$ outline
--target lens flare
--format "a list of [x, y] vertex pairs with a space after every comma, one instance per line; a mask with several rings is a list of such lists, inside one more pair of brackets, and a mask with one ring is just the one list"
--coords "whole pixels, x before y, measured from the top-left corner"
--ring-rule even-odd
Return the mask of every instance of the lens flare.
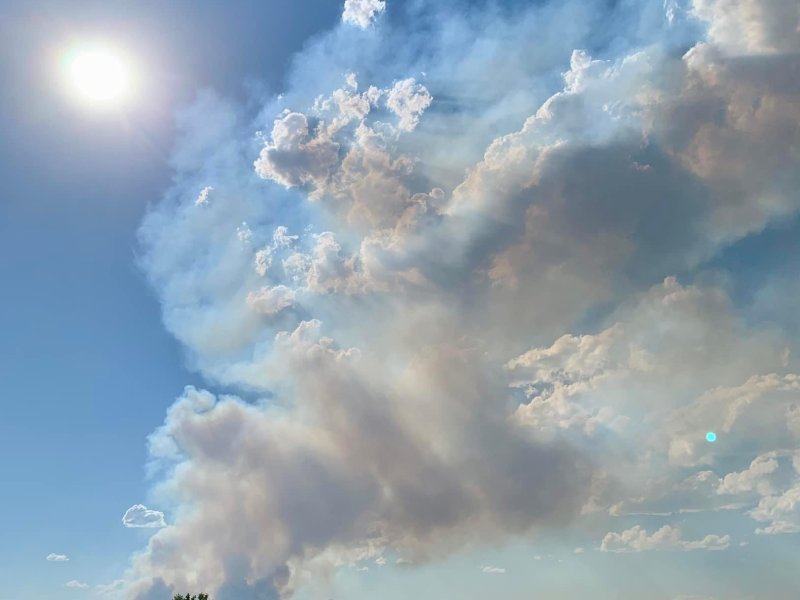
[[715, 432], [711, 431], [710, 431], [708, 432], [707, 432], [705, 437], [706, 437], [707, 442], [712, 443], [713, 443], [717, 440], [717, 436]]

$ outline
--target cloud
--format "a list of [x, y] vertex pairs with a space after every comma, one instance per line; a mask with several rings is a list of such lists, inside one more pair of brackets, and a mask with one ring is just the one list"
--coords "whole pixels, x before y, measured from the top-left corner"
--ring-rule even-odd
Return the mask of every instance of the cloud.
[[[751, 331], [733, 315], [728, 298], [720, 288], [686, 287], [671, 278], [652, 288], [612, 320], [612, 324], [594, 335], [564, 335], [550, 346], [532, 349], [506, 363], [513, 387], [523, 390], [527, 401], [517, 408], [517, 418], [549, 435], [561, 430], [575, 430], [590, 438], [600, 435], [613, 435], [624, 443], [643, 448], [657, 445], [676, 466], [707, 464], [712, 460], [704, 436], [709, 428], [725, 434], [736, 430], [735, 444], [748, 439], [771, 450], [777, 442], [792, 440], [792, 433], [784, 426], [784, 413], [791, 405], [791, 392], [784, 395], [780, 391], [794, 389], [795, 374], [782, 377], [775, 375], [754, 376], [741, 383], [743, 373], [772, 370], [781, 366], [782, 340], [771, 333]], [[760, 438], [743, 416], [768, 422], [763, 426], [780, 437]], [[657, 420], [656, 414], [663, 419], [657, 429], [634, 429], [631, 424], [642, 418]], [[707, 472], [684, 484], [695, 488], [709, 478]], [[777, 399], [764, 397], [773, 390], [778, 391]], [[702, 340], [702, 345], [687, 346], [695, 340]], [[622, 392], [635, 389], [636, 394]]]
[[75, 589], [87, 589], [90, 587], [88, 584], [81, 582], [77, 580], [70, 580], [64, 584], [64, 587]]
[[69, 559], [66, 555], [62, 554], [50, 553], [46, 558], [47, 561], [56, 562], [64, 562], [69, 560]]
[[385, 0], [345, 0], [342, 18], [344, 22], [366, 29], [372, 24], [377, 15], [385, 11], [386, 5]]
[[195, 201], [195, 206], [204, 206], [208, 204], [210, 195], [214, 188], [210, 186], [205, 186], [200, 192], [197, 197]]
[[800, 486], [796, 484], [777, 495], [769, 495], [762, 497], [757, 506], [751, 511], [750, 515], [754, 520], [770, 523], [765, 527], [757, 528], [755, 533], [764, 534], [783, 534], [800, 532]]
[[607, 533], [603, 539], [600, 547], [601, 551], [618, 553], [650, 551], [655, 550], [679, 550], [683, 551], [702, 550], [726, 550], [730, 544], [730, 536], [707, 535], [702, 539], [694, 541], [688, 541], [681, 539], [681, 531], [671, 526], [666, 525], [650, 534], [638, 525], [618, 533], [614, 532]]
[[160, 528], [167, 527], [164, 518], [164, 513], [156, 510], [152, 510], [141, 504], [137, 504], [130, 507], [123, 516], [122, 522], [125, 527], [132, 528]]
[[[225, 520], [227, 533], [203, 561], [208, 573], [230, 578], [221, 560], [231, 552], [259, 556], [265, 561], [259, 582], [280, 590], [287, 582], [272, 575], [274, 565], [290, 561], [295, 547], [316, 544], [321, 540], [340, 549], [330, 560], [350, 562], [348, 552], [377, 557], [384, 546], [391, 546], [418, 561], [433, 549], [452, 547], [453, 538], [481, 531], [514, 530], [564, 518], [576, 510], [582, 494], [581, 467], [567, 451], [527, 441], [488, 412], [480, 390], [491, 384], [480, 375], [465, 389], [463, 379], [451, 380], [446, 373], [466, 371], [461, 361], [477, 358], [450, 348], [431, 349], [434, 368], [422, 362], [394, 385], [405, 386], [405, 377], [447, 401], [448, 412], [439, 416], [427, 412], [423, 421], [408, 393], [372, 387], [371, 378], [377, 365], [349, 349], [341, 349], [319, 334], [319, 323], [308, 322], [274, 340], [282, 360], [267, 369], [305, 375], [296, 379], [294, 392], [310, 418], [306, 423], [293, 416], [278, 417], [232, 397], [219, 398], [192, 388], [172, 408], [164, 426], [151, 438], [151, 449], [177, 448], [179, 469], [188, 479], [177, 482], [181, 489], [193, 489], [196, 517], [182, 526], [162, 529], [151, 539], [149, 551], [141, 556], [135, 568], [175, 580], [198, 558], [190, 553], [164, 553], [162, 549], [192, 544], [213, 534], [217, 519]], [[440, 458], [430, 456], [414, 439], [436, 432], [444, 453]], [[465, 444], [460, 430], [447, 431], [452, 418], [482, 435]], [[274, 495], [269, 503], [241, 504], [256, 489], [270, 489]], [[556, 505], [540, 492], [562, 486], [572, 490]], [[253, 530], [284, 532], [280, 535], [251, 536]], [[226, 580], [209, 578], [205, 585], [217, 588]], [[456, 478], [471, 463], [469, 479]], [[383, 412], [386, 402], [394, 406], [391, 418]], [[361, 537], [365, 527], [373, 531], [371, 538]], [[362, 549], [371, 540], [374, 550]], [[392, 489], [390, 498], [380, 490]], [[413, 478], [405, 473], [413, 465]], [[260, 457], [274, 457], [264, 464]]]
[[778, 470], [778, 463], [774, 455], [767, 454], [759, 456], [754, 459], [746, 470], [727, 474], [721, 481], [717, 490], [718, 494], [735, 494], [757, 490], [763, 495], [768, 495], [773, 489], [769, 481], [768, 477]]
[[734, 1], [730, 0], [693, 0], [692, 10], [695, 15], [709, 23], [709, 37], [722, 49], [733, 54], [771, 54], [785, 52], [797, 52], [800, 48], [800, 33], [797, 27], [798, 17], [796, 7], [787, 2], [772, 0], [768, 2], [759, 2], [755, 0]]
[[313, 183], [316, 187], [323, 188], [338, 161], [339, 145], [324, 130], [311, 131], [307, 116], [297, 112], [289, 112], [283, 116], [275, 120], [270, 141], [262, 150], [259, 159], [255, 162], [256, 172], [263, 178], [273, 180], [287, 187], [293, 187]]
[[431, 105], [432, 97], [426, 87], [418, 83], [412, 77], [395, 83], [393, 87], [388, 91], [386, 103], [388, 108], [399, 117], [398, 127], [402, 130], [408, 132], [413, 131], [419, 123], [420, 115]]
[[[646, 513], [670, 520], [688, 512], [730, 510], [731, 518], [756, 520], [765, 534], [791, 530], [796, 524], [793, 484], [783, 477], [800, 432], [796, 398], [800, 376], [785, 333], [749, 315], [739, 295], [737, 273], [713, 273], [710, 262], [734, 244], [798, 213], [798, 96], [791, 42], [769, 40], [780, 27], [787, 3], [780, 1], [728, 10], [723, 2], [694, 2], [691, 23], [675, 10], [670, 25], [648, 26], [651, 7], [637, 7], [612, 50], [595, 36], [620, 15], [573, 2], [461, 15], [441, 5], [381, 24], [380, 37], [341, 28], [308, 43], [287, 78], [287, 88], [249, 117], [237, 104], [206, 93], [180, 116], [175, 185], [148, 213], [140, 231], [141, 265], [161, 301], [165, 323], [210, 389], [186, 388], [148, 440], [153, 497], [174, 509], [174, 523], [165, 528], [163, 514], [138, 505], [160, 528], [132, 560], [125, 593], [140, 600], [198, 584], [218, 596], [284, 597], [334, 569], [391, 555], [416, 565], [488, 540], [493, 543], [592, 518]], [[686, 540], [671, 523], [650, 533], [639, 526], [604, 536], [605, 551], [725, 549], [728, 535]], [[381, 2], [346, 2], [342, 19], [366, 28], [384, 8]], [[212, 198], [198, 211], [197, 190], [214, 181]], [[704, 440], [709, 429], [720, 437], [714, 446]], [[581, 47], [599, 48], [596, 59]]]
[[123, 579], [118, 579], [106, 584], [98, 584], [94, 587], [97, 593], [102, 596], [116, 596], [121, 591], [125, 589], [127, 582]]
[[[433, 98], [427, 88], [412, 78], [396, 81], [391, 88], [368, 87], [366, 91], [359, 93], [357, 79], [353, 73], [345, 75], [345, 85], [333, 91], [329, 97], [317, 97], [311, 110], [315, 115], [313, 123], [305, 113], [285, 111], [274, 123], [271, 136], [266, 142], [254, 164], [256, 173], [262, 178], [276, 182], [287, 188], [302, 187], [309, 192], [309, 197], [337, 207], [352, 225], [370, 226], [396, 224], [399, 216], [419, 206], [421, 195], [412, 194], [407, 188], [407, 180], [412, 171], [412, 158], [395, 152], [402, 135], [413, 132]], [[384, 109], [398, 117], [396, 127], [375, 118], [371, 114], [377, 109]]]
[[[731, 494], [761, 495], [765, 510], [749, 514], [767, 522], [778, 492], [788, 491], [793, 453], [782, 449], [797, 446], [793, 416], [798, 384], [797, 374], [779, 375], [770, 371], [783, 369], [782, 341], [772, 333], [752, 331], [734, 316], [728, 298], [717, 288], [684, 287], [669, 279], [610, 320], [612, 325], [592, 335], [562, 336], [550, 346], [532, 349], [505, 364], [513, 385], [528, 399], [517, 408], [517, 418], [549, 437], [568, 431], [592, 448], [608, 479], [598, 479], [584, 512], [606, 510], [612, 515], [645, 515], [666, 517], [700, 511], [740, 511], [752, 503], [729, 500]], [[719, 477], [712, 469], [720, 456], [704, 437], [707, 430], [717, 431], [733, 456], [755, 456], [747, 467]], [[686, 468], [698, 469], [687, 478]], [[658, 471], [657, 481], [646, 475]], [[767, 374], [747, 376], [753, 371]]]
[[268, 315], [273, 315], [291, 306], [294, 302], [295, 296], [295, 292], [291, 289], [282, 285], [269, 288], [261, 288], [260, 290], [250, 293], [247, 298], [248, 303], [254, 311]]
[[490, 574], [505, 574], [506, 570], [504, 568], [493, 566], [483, 566], [479, 568], [483, 573]]

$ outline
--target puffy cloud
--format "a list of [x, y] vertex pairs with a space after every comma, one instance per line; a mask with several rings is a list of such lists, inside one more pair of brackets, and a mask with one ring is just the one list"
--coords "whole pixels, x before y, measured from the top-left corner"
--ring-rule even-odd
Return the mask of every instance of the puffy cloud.
[[69, 560], [69, 559], [65, 554], [50, 553], [46, 558], [47, 561], [56, 562], [64, 562]]
[[123, 516], [122, 522], [125, 527], [132, 528], [158, 528], [167, 527], [164, 518], [164, 513], [156, 510], [148, 509], [145, 505], [137, 504], [130, 507]]
[[259, 158], [255, 163], [256, 172], [265, 179], [271, 179], [287, 187], [300, 186], [311, 183], [321, 189], [331, 175], [338, 161], [339, 144], [332, 140], [324, 130], [312, 130], [306, 115], [296, 112], [290, 112], [275, 120], [270, 142], [262, 149]]
[[[785, 368], [784, 344], [779, 334], [752, 330], [736, 317], [726, 296], [719, 288], [685, 287], [670, 278], [612, 317], [610, 326], [593, 335], [564, 335], [548, 347], [534, 348], [505, 364], [512, 385], [524, 399], [516, 410], [516, 419], [548, 439], [567, 435], [592, 451], [608, 479], [599, 479], [585, 511], [608, 510], [611, 515], [636, 514], [667, 516], [697, 510], [740, 510], [748, 505], [725, 497], [734, 494], [770, 495], [784, 489], [787, 476], [775, 477], [788, 468], [792, 453], [782, 449], [797, 447], [798, 441], [792, 418], [797, 400], [798, 375], [774, 373]], [[722, 456], [704, 439], [707, 430], [716, 430], [731, 456], [750, 456], [751, 466], [719, 476], [711, 469]], [[685, 469], [708, 466], [687, 477]]]
[[290, 248], [296, 244], [299, 238], [297, 235], [290, 235], [286, 226], [278, 226], [275, 230], [272, 237], [272, 243], [257, 251], [254, 258], [256, 272], [262, 277], [266, 275], [272, 264], [274, 254], [288, 248]]
[[310, 290], [323, 293], [328, 292], [344, 291], [351, 289], [353, 285], [358, 286], [354, 281], [358, 278], [355, 266], [355, 258], [347, 257], [342, 254], [342, 247], [336, 240], [334, 234], [330, 232], [325, 232], [316, 236], [316, 243], [308, 260], [307, 285]]
[[728, 473], [721, 481], [717, 490], [718, 494], [736, 494], [756, 490], [763, 495], [769, 495], [773, 488], [768, 477], [778, 470], [778, 463], [774, 455], [767, 454], [756, 457], [745, 471]]
[[[407, 182], [412, 170], [412, 159], [395, 151], [401, 134], [412, 132], [419, 123], [420, 117], [433, 100], [426, 87], [409, 78], [396, 82], [392, 88], [382, 89], [371, 85], [364, 93], [357, 93], [358, 83], [354, 74], [350, 73], [345, 77], [346, 85], [333, 91], [329, 97], [316, 99], [313, 109], [318, 119], [312, 133], [306, 114], [285, 111], [284, 115], [275, 121], [271, 137], [265, 144], [255, 164], [256, 173], [263, 178], [274, 181], [286, 187], [307, 186], [311, 198], [322, 199], [341, 210], [350, 223], [370, 228], [394, 225], [405, 211], [415, 205], [415, 197], [407, 188]], [[398, 117], [397, 127], [368, 118], [384, 97], [386, 109]]]
[[695, 15], [709, 23], [709, 38], [717, 45], [727, 52], [738, 54], [793, 52], [800, 50], [800, 16], [797, 5], [790, 0], [745, 0], [741, 1], [729, 0], [693, 0], [692, 9]]
[[614, 532], [608, 532], [603, 539], [600, 547], [601, 551], [621, 553], [628, 552], [637, 552], [657, 550], [680, 550], [684, 551], [701, 550], [726, 550], [730, 544], [730, 536], [707, 535], [702, 539], [694, 541], [687, 541], [682, 539], [680, 530], [668, 525], [664, 526], [650, 534], [639, 525], [618, 533]]
[[[538, 523], [563, 521], [576, 511], [585, 492], [586, 467], [566, 448], [538, 444], [491, 410], [488, 391], [495, 385], [479, 365], [479, 354], [460, 348], [430, 348], [426, 359], [413, 361], [394, 383], [386, 384], [384, 369], [355, 350], [338, 348], [332, 340], [320, 335], [320, 323], [304, 322], [294, 332], [281, 334], [275, 339], [276, 362], [265, 367], [272, 374], [293, 373], [289, 385], [298, 408], [285, 413], [262, 409], [231, 397], [219, 398], [191, 388], [171, 409], [164, 426], [150, 440], [155, 459], [177, 462], [170, 488], [179, 491], [194, 508], [175, 526], [158, 531], [134, 566], [139, 573], [159, 576], [181, 587], [191, 564], [204, 576], [197, 584], [215, 590], [240, 577], [286, 594], [292, 585], [287, 576], [298, 564], [349, 564], [354, 557], [379, 557], [384, 547], [393, 547], [415, 561], [452, 546], [465, 536], [533, 529]], [[213, 534], [223, 522], [226, 532], [202, 558], [191, 552], [173, 552], [171, 548], [190, 547]], [[269, 501], [252, 503], [249, 499], [259, 490], [270, 490]], [[424, 402], [431, 394], [441, 400], [436, 407]], [[228, 560], [231, 555], [242, 557], [235, 570]], [[419, 439], [436, 440], [435, 449], [419, 443]], [[474, 372], [473, 380], [464, 381], [463, 373]]]
[[750, 513], [751, 517], [757, 521], [768, 522], [768, 526], [756, 529], [756, 533], [769, 534], [795, 533], [800, 532], [800, 485], [795, 485], [778, 495], [770, 495], [762, 497], [758, 504]]
[[404, 131], [413, 131], [417, 126], [421, 115], [430, 105], [432, 101], [432, 96], [424, 85], [417, 83], [415, 79], [409, 78], [396, 82], [388, 92], [386, 104], [389, 109], [399, 117], [398, 127]]
[[70, 580], [64, 584], [64, 587], [75, 589], [87, 589], [90, 587], [89, 584], [84, 583], [77, 580]]
[[200, 192], [197, 197], [195, 201], [195, 206], [206, 206], [209, 202], [209, 197], [212, 191], [213, 191], [213, 187], [209, 186], [205, 186]]
[[[650, 430], [651, 443], [669, 443], [669, 453], [676, 462], [701, 463], [704, 447], [692, 440], [701, 440], [708, 429], [726, 432], [737, 422], [743, 411], [758, 398], [755, 394], [745, 396], [750, 402], [728, 403], [729, 396], [745, 394], [738, 386], [743, 374], [782, 367], [783, 348], [780, 337], [770, 333], [750, 331], [733, 314], [728, 298], [721, 289], [713, 287], [682, 286], [672, 277], [640, 296], [639, 302], [622, 311], [610, 326], [592, 335], [564, 335], [548, 347], [534, 348], [506, 363], [512, 385], [524, 391], [529, 401], [518, 408], [517, 415], [520, 420], [543, 430], [576, 429], [590, 436], [602, 430], [623, 434], [631, 442], [630, 422], [645, 416], [663, 415], [665, 431], [679, 435], [663, 441]], [[781, 381], [794, 382], [794, 374], [784, 379], [768, 375], [749, 380], [741, 385], [760, 391], [782, 386]], [[716, 411], [713, 421], [706, 416]], [[776, 405], [776, 419], [782, 405]], [[721, 387], [727, 383], [735, 389]]]
[[255, 292], [251, 292], [247, 297], [247, 301], [250, 307], [257, 312], [267, 315], [273, 315], [293, 305], [295, 300], [295, 292], [291, 289], [283, 285], [278, 285], [273, 287], [265, 287]]
[[[513, 240], [495, 251], [489, 274], [496, 283], [534, 298], [542, 305], [535, 282], [548, 278], [548, 291], [562, 297], [576, 296], [597, 300], [608, 296], [607, 282], [620, 279], [622, 264], [628, 276], [617, 285], [630, 284], [630, 277], [694, 266], [723, 244], [762, 227], [771, 220], [797, 210], [796, 197], [790, 191], [795, 178], [793, 146], [798, 136], [796, 92], [783, 91], [776, 79], [765, 96], [763, 81], [704, 46], [698, 46], [677, 61], [649, 48], [617, 62], [593, 61], [583, 53], [574, 52], [564, 90], [548, 99], [519, 132], [503, 136], [489, 146], [482, 161], [455, 190], [449, 211], [455, 215], [477, 214], [494, 219], [503, 228], [475, 230], [488, 243]], [[726, 115], [722, 123], [715, 122], [711, 113], [719, 108]], [[641, 228], [659, 220], [659, 233]], [[756, 145], [762, 152], [757, 161], [752, 158]], [[658, 216], [668, 202], [671, 213]], [[665, 80], [663, 72], [680, 75]]]
[[372, 24], [377, 15], [385, 11], [386, 5], [385, 0], [345, 0], [342, 16], [342, 20], [347, 23], [366, 29]]
[[[723, 277], [707, 272], [708, 261], [733, 243], [798, 212], [798, 88], [792, 83], [797, 59], [773, 33], [784, 3], [766, 2], [731, 19], [724, 3], [708, 1], [692, 7], [709, 28], [702, 41], [673, 14], [674, 34], [645, 35], [616, 59], [599, 60], [555, 42], [531, 53], [516, 48], [552, 28], [573, 45], [599, 21], [570, 4], [503, 17], [481, 13], [472, 26], [415, 13], [425, 35], [387, 28], [385, 39], [335, 33], [314, 42], [297, 58], [286, 96], [271, 102], [251, 125], [224, 103], [202, 100], [177, 155], [178, 184], [142, 227], [143, 265], [163, 304], [165, 321], [209, 384], [264, 396], [256, 402], [187, 387], [150, 440], [151, 470], [160, 481], [152, 493], [175, 516], [134, 559], [126, 584], [135, 599], [198, 585], [224, 597], [287, 597], [315, 576], [367, 560], [417, 564], [472, 544], [529, 534], [592, 514], [597, 519], [636, 513], [672, 518], [690, 511], [725, 510], [776, 534], [796, 526], [794, 479], [784, 477], [800, 428], [797, 364], [784, 334], [750, 317]], [[725, 549], [728, 535], [685, 540], [674, 525], [650, 533], [639, 527], [605, 535], [601, 547], [608, 551]], [[384, 4], [348, 2], [355, 23], [366, 28]], [[209, 180], [220, 198], [197, 210], [192, 199]], [[273, 124], [270, 135], [251, 138], [264, 119]], [[720, 436], [715, 446], [703, 438], [710, 429]], [[425, 87], [407, 76], [425, 71]], [[404, 52], [385, 44], [402, 38]], [[566, 67], [556, 92], [551, 82]]]

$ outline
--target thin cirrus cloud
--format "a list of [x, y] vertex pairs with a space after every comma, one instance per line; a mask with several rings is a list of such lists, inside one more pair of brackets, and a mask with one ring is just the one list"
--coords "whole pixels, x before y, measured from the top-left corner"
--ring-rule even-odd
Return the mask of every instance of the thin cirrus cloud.
[[46, 560], [52, 562], [64, 562], [69, 561], [68, 555], [53, 553], [51, 553], [46, 556]]
[[[165, 325], [212, 387], [263, 393], [273, 405], [188, 386], [148, 439], [150, 471], [177, 518], [165, 529], [163, 514], [137, 504], [124, 520], [160, 528], [133, 558], [125, 584], [132, 599], [197, 585], [224, 596], [288, 597], [303, 579], [339, 566], [395, 554], [416, 565], [479, 544], [596, 519], [609, 524], [600, 549], [610, 553], [727, 549], [731, 534], [715, 529], [685, 538], [676, 524], [681, 515], [722, 510], [739, 526], [771, 537], [797, 530], [797, 461], [785, 450], [799, 447], [797, 342], [780, 329], [751, 318], [723, 277], [709, 276], [708, 264], [736, 242], [799, 213], [800, 92], [784, 75], [797, 68], [798, 36], [780, 17], [793, 2], [695, 0], [667, 17], [642, 3], [639, 26], [619, 28], [614, 46], [598, 58], [581, 49], [599, 45], [595, 32], [618, 29], [617, 15], [583, 2], [536, 3], [498, 12], [473, 6], [467, 19], [449, 1], [394, 21], [374, 17], [384, 10], [383, 2], [347, 0], [341, 26], [304, 47], [282, 94], [266, 101], [250, 124], [237, 104], [208, 93], [181, 114], [174, 188], [148, 212], [140, 229], [141, 265], [160, 300]], [[663, 528], [614, 527], [618, 515], [671, 519]], [[363, 35], [351, 23], [382, 34]]]
[[156, 510], [149, 509], [145, 506], [141, 504], [136, 504], [127, 509], [122, 518], [122, 522], [125, 527], [132, 528], [162, 528], [167, 526], [164, 518], [164, 513]]

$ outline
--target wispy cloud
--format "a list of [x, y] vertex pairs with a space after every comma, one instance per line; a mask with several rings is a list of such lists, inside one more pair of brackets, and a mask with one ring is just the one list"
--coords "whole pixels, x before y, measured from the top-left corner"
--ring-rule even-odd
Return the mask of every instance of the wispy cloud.
[[95, 587], [96, 592], [100, 595], [113, 597], [120, 593], [125, 587], [127, 582], [123, 579], [118, 579], [106, 584], [97, 584]]
[[506, 574], [506, 569], [501, 567], [491, 566], [483, 566], [479, 568], [483, 573], [490, 574]]
[[88, 584], [81, 582], [77, 580], [70, 580], [64, 584], [64, 587], [75, 589], [87, 589], [90, 587]]
[[46, 558], [47, 561], [56, 562], [64, 562], [69, 560], [69, 559], [65, 554], [50, 553]]

